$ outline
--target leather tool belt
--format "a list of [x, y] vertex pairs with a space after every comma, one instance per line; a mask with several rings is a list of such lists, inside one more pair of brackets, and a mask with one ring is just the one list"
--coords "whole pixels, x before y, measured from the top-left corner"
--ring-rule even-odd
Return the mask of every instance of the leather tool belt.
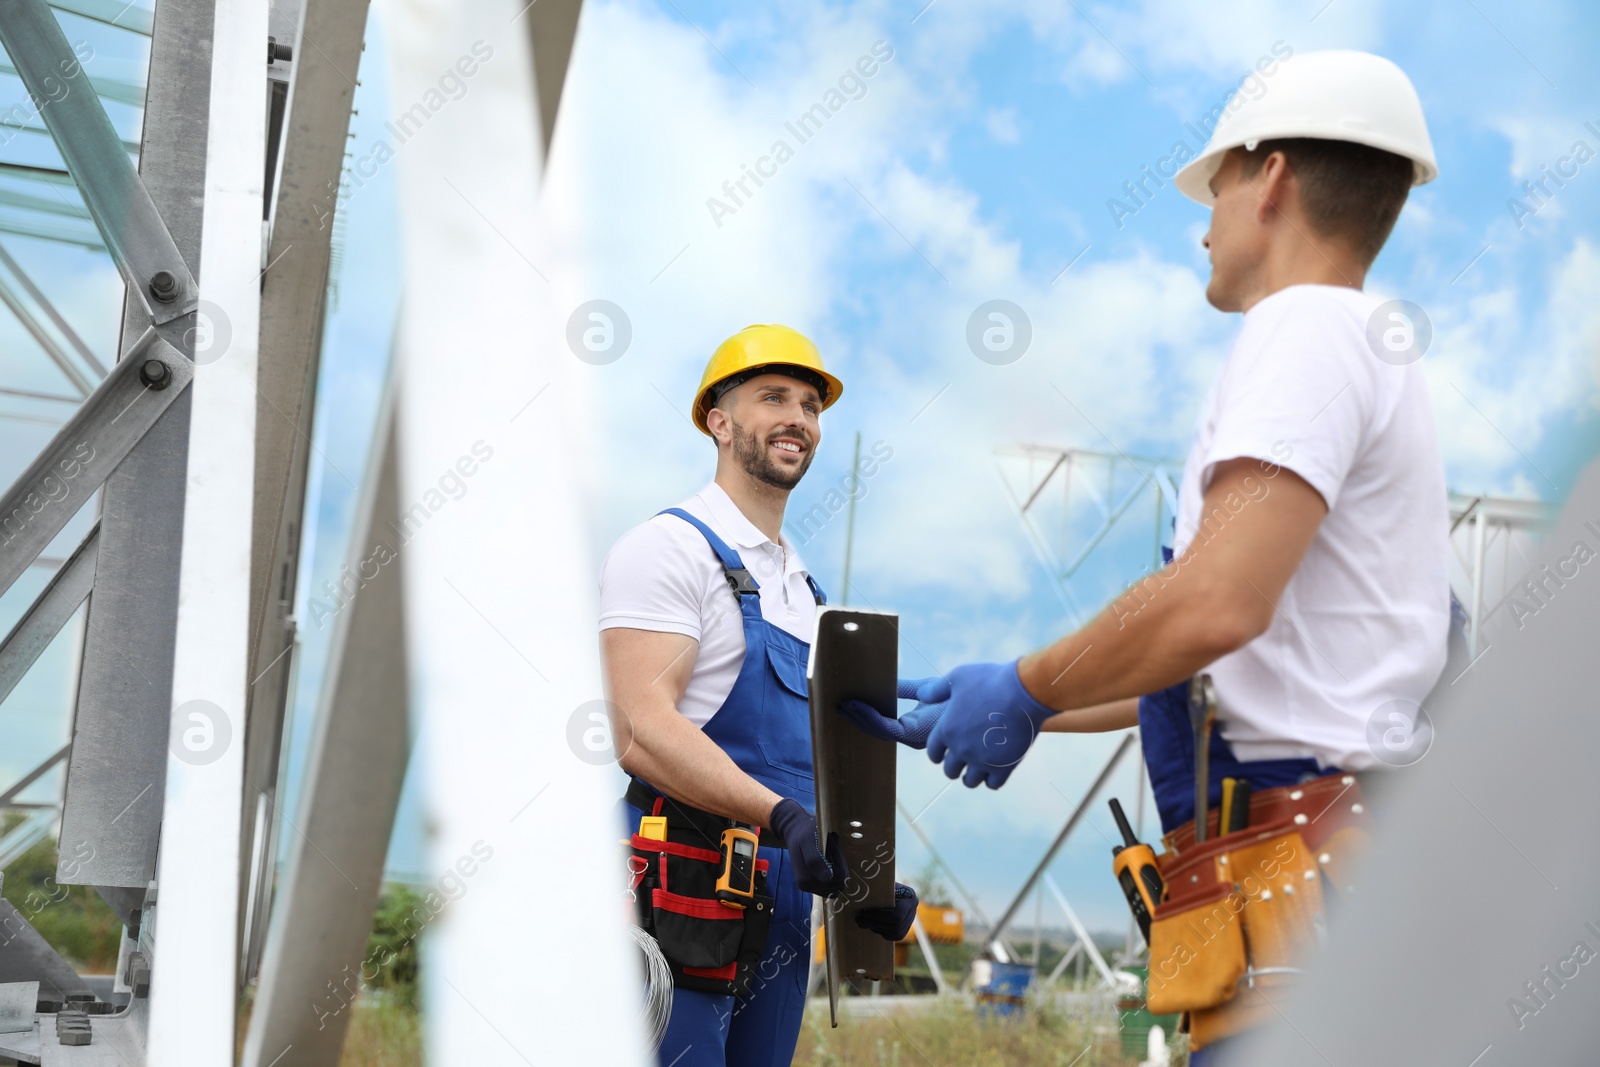
[[[1193, 821], [1164, 836], [1167, 851], [1155, 857], [1167, 889], [1152, 918], [1147, 1004], [1153, 1014], [1185, 1013], [1192, 1051], [1257, 1025], [1273, 1015], [1274, 990], [1293, 984], [1325, 940], [1324, 881], [1342, 895], [1353, 888], [1353, 872], [1367, 848], [1372, 824], [1357, 775], [1338, 772], [1297, 786], [1268, 789], [1251, 795], [1247, 828], [1195, 844]], [[1210, 834], [1214, 834], [1220, 812], [1209, 813]]]
[[[666, 817], [666, 841], [631, 834], [626, 855], [629, 893], [638, 925], [654, 937], [670, 967], [676, 987], [714, 994], [748, 996], [751, 976], [766, 949], [773, 911], [773, 897], [767, 893], [767, 860], [755, 860], [754, 894], [744, 909], [727, 906], [715, 897], [716, 882], [723, 866], [720, 835], [735, 822], [663, 797], [634, 779], [625, 795], [628, 802], [650, 814]], [[770, 834], [763, 830], [760, 844], [769, 845]]]

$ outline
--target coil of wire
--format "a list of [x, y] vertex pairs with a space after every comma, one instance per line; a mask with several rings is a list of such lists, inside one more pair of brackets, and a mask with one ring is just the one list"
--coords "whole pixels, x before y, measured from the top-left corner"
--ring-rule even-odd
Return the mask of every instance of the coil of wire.
[[641, 928], [630, 924], [628, 928], [632, 939], [644, 955], [646, 984], [643, 1018], [646, 1033], [652, 1049], [658, 1049], [664, 1036], [672, 1008], [673, 986], [671, 970], [655, 939]]

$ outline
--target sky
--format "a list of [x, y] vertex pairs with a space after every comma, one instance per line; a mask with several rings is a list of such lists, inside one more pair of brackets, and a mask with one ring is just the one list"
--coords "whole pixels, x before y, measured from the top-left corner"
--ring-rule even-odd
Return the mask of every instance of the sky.
[[[1244, 2], [1219, 19], [1212, 4], [998, 2], [724, 5], [591, 0], [585, 4], [540, 201], [545, 235], [525, 256], [544, 275], [622, 310], [630, 341], [609, 362], [582, 359], [595, 452], [585, 467], [592, 569], [619, 534], [709, 482], [715, 454], [686, 417], [705, 360], [720, 340], [751, 322], [786, 322], [813, 337], [846, 390], [825, 416], [818, 458], [790, 500], [791, 517], [822, 506], [827, 522], [788, 534], [831, 599], [900, 613], [902, 675], [925, 676], [971, 660], [1008, 660], [1069, 631], [1151, 564], [1159, 519], [1148, 489], [1066, 583], [1057, 577], [1096, 526], [1095, 491], [1119, 500], [1137, 484], [1127, 472], [1089, 471], [1063, 507], [1058, 480], [1030, 524], [1017, 513], [1030, 465], [1007, 451], [1030, 444], [1180, 461], [1239, 320], [1206, 305], [1205, 210], [1146, 174], [1197, 137], [1192, 128], [1264, 58], [1331, 48], [1371, 49], [1396, 61], [1416, 83], [1439, 160], [1440, 180], [1415, 190], [1366, 287], [1422, 307], [1434, 332], [1424, 359], [1451, 488], [1562, 501], [1600, 437], [1600, 93], [1588, 72], [1600, 15], [1580, 4]], [[364, 52], [317, 413], [287, 813], [331, 636], [311, 602], [341, 564], [401, 296], [397, 265], [406, 230], [394, 204], [394, 162], [363, 164], [404, 106], [389, 96], [379, 15]], [[991, 917], [1009, 901], [1121, 737], [1046, 736], [999, 793], [952, 787], [921, 753], [900, 754], [898, 795]], [[1092, 929], [1125, 929], [1126, 910], [1109, 873], [1109, 794], [1134, 807], [1136, 760], [1126, 759], [1050, 871]], [[0, 781], [19, 774], [65, 739], [72, 659], [72, 635], [0, 709], [0, 729], [28, 743], [0, 749]], [[40, 242], [17, 243], [106, 351], [115, 335], [115, 277]], [[967, 339], [975, 312], [997, 299], [1020, 308], [1031, 339], [1016, 360], [982, 360]], [[859, 489], [849, 587], [842, 586], [846, 518], [828, 495], [847, 479], [855, 434], [888, 457]], [[61, 390], [59, 375], [9, 319], [0, 318], [4, 363], [39, 389]], [[424, 878], [418, 790], [408, 787], [388, 866]], [[7, 460], [19, 470], [49, 428], [0, 419]], [[914, 881], [928, 857], [902, 826], [899, 877]], [[790, 128], [834, 91], [844, 100], [819, 129]], [[1533, 198], [1523, 186], [1548, 168], [1572, 175]], [[6, 626], [24, 606], [18, 589], [0, 602]], [[771, 175], [741, 191], [729, 189], [755, 167]]]

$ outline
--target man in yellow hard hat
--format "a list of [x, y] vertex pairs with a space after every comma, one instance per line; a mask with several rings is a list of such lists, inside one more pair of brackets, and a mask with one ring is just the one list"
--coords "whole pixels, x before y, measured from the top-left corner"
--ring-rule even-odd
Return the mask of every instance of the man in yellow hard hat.
[[[631, 837], [629, 884], [640, 924], [653, 935], [674, 972], [673, 1009], [659, 1053], [661, 1064], [679, 1067], [776, 1067], [790, 1063], [801, 1023], [809, 961], [811, 894], [837, 895], [848, 873], [834, 835], [819, 842], [815, 811], [806, 669], [815, 613], [825, 596], [781, 531], [786, 501], [811, 464], [821, 437], [820, 415], [843, 392], [810, 339], [783, 325], [755, 325], [729, 338], [712, 355], [692, 406], [692, 421], [717, 445], [716, 477], [700, 492], [622, 535], [606, 558], [599, 580], [603, 665], [620, 764], [633, 777], [622, 807]], [[895, 941], [907, 935], [917, 902], [909, 887], [897, 886], [896, 906], [865, 912], [861, 924]]]

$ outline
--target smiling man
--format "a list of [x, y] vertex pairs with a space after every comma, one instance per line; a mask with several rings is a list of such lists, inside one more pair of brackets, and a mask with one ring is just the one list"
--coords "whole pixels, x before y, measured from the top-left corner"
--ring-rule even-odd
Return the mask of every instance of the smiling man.
[[[811, 341], [784, 325], [756, 325], [729, 338], [711, 356], [691, 411], [696, 426], [716, 442], [715, 479], [694, 496], [623, 535], [604, 562], [600, 582], [602, 658], [620, 764], [632, 777], [622, 809], [631, 838], [630, 884], [640, 924], [654, 936], [672, 968], [676, 989], [659, 1063], [679, 1067], [777, 1067], [790, 1063], [801, 1025], [809, 960], [811, 895], [835, 896], [849, 876], [834, 836], [820, 843], [816, 824], [806, 667], [816, 611], [825, 597], [781, 531], [787, 497], [807, 471], [821, 438], [820, 415], [843, 391]], [[916, 894], [898, 885], [895, 907], [865, 910], [858, 922], [892, 940], [904, 938], [915, 914]]]

